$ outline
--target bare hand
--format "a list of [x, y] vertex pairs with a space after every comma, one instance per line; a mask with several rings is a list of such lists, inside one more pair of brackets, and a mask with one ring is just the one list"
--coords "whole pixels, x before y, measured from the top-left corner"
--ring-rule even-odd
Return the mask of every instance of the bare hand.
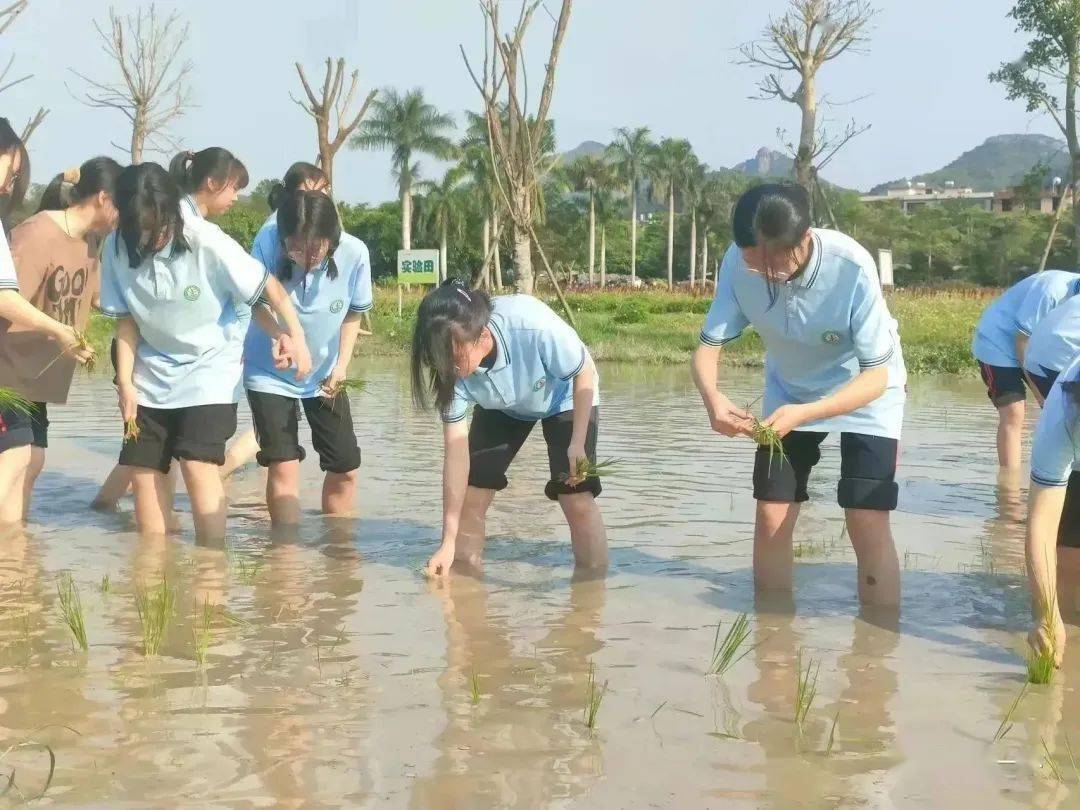
[[294, 361], [294, 348], [292, 338], [288, 333], [282, 332], [277, 339], [272, 341], [272, 358], [276, 369], [283, 370], [292, 366]]
[[728, 437], [734, 437], [742, 435], [750, 435], [750, 417], [747, 412], [734, 406], [730, 401], [725, 400], [720, 406], [714, 409], [710, 409], [709, 414], [712, 429], [716, 432]]
[[293, 340], [293, 363], [296, 369], [295, 377], [299, 382], [305, 379], [311, 374], [312, 368], [312, 359], [306, 343], [302, 340]]
[[1059, 613], [1048, 627], [1045, 622], [1039, 622], [1030, 632], [1028, 638], [1029, 645], [1038, 654], [1052, 654], [1055, 666], [1060, 667], [1062, 662], [1067, 640], [1065, 627]]
[[62, 353], [70, 355], [79, 365], [84, 365], [94, 357], [94, 351], [88, 347], [83, 347], [76, 332], [72, 327], [65, 325], [59, 325], [55, 338], [60, 345]]
[[134, 385], [127, 383], [120, 383], [117, 389], [118, 393], [118, 403], [122, 419], [126, 422], [136, 419], [138, 407], [138, 396]]
[[567, 451], [569, 463], [569, 474], [567, 478], [567, 484], [571, 486], [577, 486], [585, 481], [585, 477], [578, 474], [580, 469], [587, 467], [589, 460], [583, 443], [571, 443]]
[[429, 577], [448, 577], [455, 556], [455, 548], [444, 543], [428, 562], [426, 572]]
[[320, 395], [325, 399], [332, 400], [340, 393], [340, 389], [347, 376], [343, 370], [335, 368], [329, 377], [322, 381], [320, 385]]
[[809, 420], [809, 416], [806, 406], [802, 405], [789, 404], [780, 407], [764, 421], [765, 425], [773, 428], [783, 438]]

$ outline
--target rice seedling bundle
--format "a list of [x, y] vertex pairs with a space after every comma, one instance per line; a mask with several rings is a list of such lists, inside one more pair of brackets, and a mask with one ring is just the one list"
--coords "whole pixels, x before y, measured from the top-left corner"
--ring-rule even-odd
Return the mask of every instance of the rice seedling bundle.
[[621, 463], [621, 459], [612, 458], [599, 462], [592, 461], [587, 458], [581, 458], [577, 463], [573, 474], [564, 473], [560, 476], [564, 484], [573, 480], [582, 481], [592, 478], [597, 478], [609, 476], [611, 469]]
[[742, 648], [751, 633], [747, 613], [742, 613], [734, 621], [723, 639], [719, 638], [722, 624], [718, 624], [714, 643], [712, 659], [709, 667], [708, 674], [721, 677], [735, 664], [751, 652], [756, 645]]
[[59, 606], [62, 617], [76, 641], [84, 652], [88, 649], [86, 630], [80, 596], [71, 574], [66, 574], [59, 579], [57, 586]]
[[800, 648], [797, 657], [797, 674], [795, 712], [795, 724], [799, 737], [802, 738], [805, 721], [816, 697], [818, 677], [820, 663], [811, 658], [804, 668], [803, 663], [803, 652]]
[[123, 443], [126, 444], [130, 442], [138, 441], [141, 431], [136, 419], [125, 420], [124, 427]]
[[583, 715], [584, 722], [589, 729], [595, 729], [598, 715], [602, 702], [608, 688], [608, 684], [606, 680], [603, 685], [598, 687], [595, 674], [595, 664], [590, 664], [586, 695], [586, 700]]
[[1020, 703], [1026, 694], [1028, 688], [1028, 684], [1026, 681], [1022, 686], [1019, 692], [1010, 705], [1001, 722], [993, 738], [994, 743], [999, 741], [1005, 737], [1012, 728], [1012, 719]]
[[163, 576], [161, 585], [151, 591], [141, 588], [136, 589], [135, 600], [143, 637], [144, 655], [149, 656], [157, 655], [165, 639], [174, 613], [177, 594], [175, 587], [168, 582], [167, 577]]

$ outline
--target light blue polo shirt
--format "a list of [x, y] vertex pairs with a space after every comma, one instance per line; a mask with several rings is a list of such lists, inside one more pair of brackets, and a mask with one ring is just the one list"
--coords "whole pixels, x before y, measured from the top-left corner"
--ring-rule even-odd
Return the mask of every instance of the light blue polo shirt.
[[282, 247], [279, 239], [276, 212], [272, 212], [268, 218], [260, 228], [254, 239], [251, 253], [257, 259], [274, 275], [279, 268], [283, 257]]
[[205, 219], [192, 195], [185, 195], [180, 202], [181, 214], [186, 223], [190, 219]]
[[1074, 382], [1080, 379], [1080, 357], [1078, 357], [1060, 374], [1045, 401], [1032, 442], [1031, 463], [1031, 481], [1045, 487], [1065, 487], [1074, 469], [1080, 469], [1080, 409], [1070, 401], [1061, 384], [1067, 382]]
[[[503, 412], [519, 420], [534, 421], [573, 410], [573, 381], [590, 357], [588, 350], [572, 327], [539, 299], [526, 295], [512, 295], [493, 298], [493, 312], [488, 324], [496, 345], [496, 356], [491, 369], [481, 368], [456, 384], [454, 400], [442, 417], [445, 424], [464, 420], [471, 404]], [[598, 377], [593, 402], [594, 406], [599, 404], [599, 381]]]
[[344, 232], [334, 255], [338, 275], [332, 280], [327, 273], [327, 261], [314, 271], [304, 272], [293, 266], [293, 277], [282, 282], [299, 317], [312, 358], [312, 374], [298, 383], [292, 369], [279, 370], [273, 366], [271, 338], [256, 322], [249, 331], [244, 352], [244, 386], [251, 390], [295, 398], [310, 398], [318, 396], [321, 382], [329, 376], [338, 360], [340, 331], [348, 312], [360, 313], [370, 310], [373, 304], [369, 251], [362, 241]]
[[0, 225], [0, 290], [9, 289], [18, 291], [19, 287], [16, 270], [4, 229]]
[[102, 253], [101, 311], [112, 318], [133, 317], [140, 331], [133, 377], [141, 405], [168, 409], [237, 402], [241, 393], [242, 364], [236, 347], [242, 344], [249, 320], [241, 316], [258, 300], [269, 277], [265, 269], [218, 227], [202, 219], [185, 219], [184, 234], [190, 250], [179, 253], [173, 245], [145, 259], [137, 268], [131, 268], [123, 241], [115, 231], [106, 238]]
[[1059, 304], [1080, 291], [1080, 274], [1058, 270], [1046, 270], [1027, 277], [1011, 287], [987, 308], [977, 325], [972, 344], [972, 352], [977, 360], [993, 366], [1018, 368], [1020, 364], [1016, 354], [1015, 341], [1018, 332], [1030, 337], [1040, 321]]
[[719, 273], [716, 295], [700, 335], [701, 344], [718, 347], [736, 339], [750, 325], [761, 336], [766, 348], [763, 412], [766, 416], [784, 404], [807, 404], [829, 396], [855, 378], [863, 370], [887, 365], [889, 371], [887, 389], [881, 397], [853, 412], [799, 426], [799, 430], [821, 432], [842, 431], [900, 439], [905, 399], [906, 374], [897, 327], [882, 297], [874, 261], [866, 250], [853, 239], [836, 231], [812, 228], [813, 254], [807, 268], [791, 281], [778, 285], [776, 302], [770, 303], [765, 277], [747, 266], [737, 245], [728, 248]]
[[1045, 376], [1049, 372], [1062, 372], [1080, 352], [1080, 294], [1069, 298], [1050, 311], [1036, 326], [1032, 332], [1025, 355], [1024, 366], [1028, 372]]

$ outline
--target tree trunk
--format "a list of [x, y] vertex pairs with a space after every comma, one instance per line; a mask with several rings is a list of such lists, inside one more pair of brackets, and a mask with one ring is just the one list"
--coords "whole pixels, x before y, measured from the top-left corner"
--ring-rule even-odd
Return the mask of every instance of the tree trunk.
[[1066, 77], [1064, 118], [1066, 126], [1066, 140], [1070, 155], [1073, 187], [1072, 201], [1073, 205], [1074, 240], [1078, 258], [1080, 260], [1080, 194], [1080, 140], [1077, 133], [1076, 118], [1077, 64], [1070, 58]]
[[637, 226], [638, 212], [636, 178], [631, 183], [630, 193], [632, 202], [631, 207], [631, 283], [636, 279], [637, 236]]
[[1058, 205], [1053, 218], [1052, 227], [1048, 236], [1040, 262], [1038, 272], [1043, 272], [1046, 268], [1051, 250], [1058, 230], [1066, 204], [1066, 195], [1073, 196], [1072, 185], [1068, 185], [1062, 193]]
[[519, 292], [532, 295], [534, 291], [534, 281], [531, 250], [531, 238], [527, 228], [523, 228], [515, 222], [513, 229], [514, 257], [516, 276], [516, 287]]
[[483, 285], [485, 289], [492, 289], [491, 266], [492, 261], [489, 257], [491, 249], [491, 220], [490, 216], [485, 216], [483, 222], [483, 236], [482, 234], [483, 246], [482, 248], [484, 260], [484, 265], [482, 273]]
[[596, 236], [595, 199], [591, 191], [590, 194], [589, 225], [589, 254], [588, 261], [589, 283], [590, 287], [594, 285], [595, 281], [594, 276], [595, 270]]
[[673, 288], [674, 284], [673, 279], [673, 259], [674, 237], [675, 213], [675, 192], [674, 181], [669, 186], [669, 201], [667, 263], [667, 268], [668, 284], [669, 290]]
[[689, 274], [690, 286], [691, 291], [695, 290], [697, 279], [696, 275], [697, 267], [697, 229], [696, 208], [691, 207], [691, 225], [689, 247], [690, 245], [690, 270]]
[[606, 262], [607, 254], [606, 231], [606, 226], [602, 225], [600, 229], [600, 286], [602, 290], [606, 285]]
[[141, 163], [144, 144], [146, 133], [146, 111], [141, 108], [137, 108], [135, 114], [135, 119], [132, 126], [132, 133], [130, 153], [131, 157], [131, 161], [133, 165]]
[[812, 192], [812, 165], [816, 144], [816, 118], [818, 102], [816, 96], [816, 78], [812, 73], [803, 75], [802, 80], [800, 105], [801, 113], [801, 123], [799, 147], [795, 159], [796, 179], [798, 184], [804, 187], [808, 192]]
[[402, 182], [400, 193], [401, 197], [401, 211], [402, 221], [401, 225], [402, 235], [402, 250], [411, 250], [412, 246], [411, 240], [412, 234], [412, 205], [411, 184], [407, 179]]
[[497, 291], [502, 291], [504, 285], [501, 261], [501, 225], [499, 212], [493, 213], [493, 238], [495, 242], [495, 247], [493, 253], [494, 275], [494, 282]]
[[448, 225], [444, 222], [441, 227], [440, 242], [440, 272], [439, 274], [440, 282], [448, 278]]
[[[707, 291], [709, 249], [708, 248], [708, 226], [703, 228], [702, 243], [702, 289]], [[715, 277], [714, 279], [714, 287], [715, 285]]]

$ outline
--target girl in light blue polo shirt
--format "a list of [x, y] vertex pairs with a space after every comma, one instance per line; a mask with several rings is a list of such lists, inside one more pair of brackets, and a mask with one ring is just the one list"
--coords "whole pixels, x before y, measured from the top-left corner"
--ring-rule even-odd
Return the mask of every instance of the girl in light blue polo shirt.
[[199, 218], [182, 218], [180, 189], [160, 165], [145, 163], [124, 169], [116, 185], [119, 226], [107, 239], [102, 252], [101, 310], [117, 320], [117, 383], [122, 419], [136, 423], [137, 431], [123, 446], [119, 463], [134, 468], [135, 517], [142, 533], [164, 534], [171, 509], [171, 488], [166, 480], [173, 458], [178, 459], [191, 501], [199, 541], [220, 541], [225, 531], [225, 497], [218, 468], [224, 460], [225, 443], [235, 430], [242, 369], [232, 346], [240, 320], [237, 312], [262, 298], [284, 323], [295, 348], [299, 377], [310, 372], [310, 360], [297, 315], [280, 283], [217, 227]]
[[[1058, 377], [1045, 400], [1032, 443], [1031, 468], [1026, 549], [1027, 567], [1033, 602], [1033, 629], [1028, 639], [1035, 651], [1051, 653], [1060, 665], [1066, 644], [1066, 634], [1060, 608], [1058, 571], [1068, 572], [1074, 583], [1080, 570], [1080, 431], [1080, 357], [1076, 357]], [[1065, 599], [1066, 604], [1075, 604], [1075, 595]]]
[[1024, 356], [1024, 369], [1040, 403], [1044, 401], [1057, 377], [1080, 352], [1080, 296], [1072, 296], [1054, 308], [1036, 326], [1032, 332]]
[[175, 156], [169, 165], [169, 172], [183, 193], [181, 208], [184, 217], [211, 218], [224, 214], [233, 206], [239, 194], [249, 183], [249, 175], [243, 163], [228, 150], [220, 147], [211, 147], [198, 151], [184, 151]]
[[841, 470], [837, 501], [845, 510], [848, 532], [857, 557], [859, 598], [866, 603], [897, 605], [900, 595], [898, 562], [890, 525], [890, 511], [896, 508], [898, 490], [895, 477], [904, 406], [906, 375], [896, 325], [882, 297], [873, 259], [858, 243], [839, 232], [810, 228], [810, 205], [806, 190], [794, 185], [767, 185], [750, 190], [737, 202], [733, 214], [735, 244], [728, 250], [719, 274], [715, 299], [707, 317], [693, 362], [694, 377], [714, 429], [727, 436], [751, 435], [750, 416], [717, 389], [719, 350], [752, 325], [766, 346], [764, 420], [783, 437], [784, 458], [775, 457], [763, 446], [756, 451], [753, 494], [758, 501], [754, 541], [754, 577], [758, 587], [791, 589], [793, 572], [792, 535], [802, 502], [808, 500], [807, 481], [820, 456], [819, 446], [829, 432], [840, 432]]
[[[431, 576], [447, 576], [454, 561], [480, 566], [485, 542], [485, 517], [496, 492], [507, 488], [506, 470], [539, 420], [547, 445], [550, 478], [544, 490], [549, 499], [558, 501], [569, 523], [575, 562], [579, 567], [601, 569], [607, 565], [606, 530], [595, 498], [602, 491], [598, 477], [578, 477], [579, 466], [585, 459], [595, 462], [599, 397], [598, 374], [589, 352], [574, 330], [539, 299], [524, 295], [490, 297], [452, 280], [430, 292], [421, 303], [413, 336], [411, 370], [414, 402], [425, 409], [432, 399], [444, 422], [443, 529], [441, 546], [427, 565]], [[470, 406], [474, 406], [471, 424], [466, 421]]]
[[1040, 322], [1057, 306], [1080, 291], [1080, 275], [1060, 270], [1047, 270], [1027, 277], [1011, 287], [987, 308], [977, 325], [972, 344], [972, 350], [991, 401], [998, 410], [999, 420], [997, 439], [999, 466], [1004, 474], [1011, 477], [1019, 471], [1021, 464], [1021, 446], [1026, 396], [1023, 371], [1028, 340]]
[[300, 462], [306, 457], [298, 437], [298, 412], [302, 406], [312, 433], [312, 442], [325, 475], [322, 498], [323, 512], [332, 515], [348, 515], [353, 511], [360, 454], [353, 425], [348, 396], [342, 387], [360, 327], [360, 316], [373, 306], [369, 252], [364, 242], [342, 231], [335, 204], [325, 193], [300, 191], [285, 199], [277, 212], [281, 259], [273, 270], [282, 281], [299, 316], [313, 355], [313, 373], [303, 382], [275, 367], [270, 336], [259, 324], [250, 329], [245, 349], [245, 384], [260, 449], [256, 460], [269, 470], [266, 501], [274, 524], [299, 523]]
[[281, 241], [279, 237], [277, 221], [277, 212], [283, 203], [300, 191], [314, 191], [329, 195], [330, 191], [328, 179], [324, 171], [318, 167], [306, 162], [297, 162], [290, 166], [281, 182], [275, 184], [269, 193], [267, 201], [272, 212], [257, 233], [252, 246], [252, 255], [268, 268], [277, 268], [281, 262]]

